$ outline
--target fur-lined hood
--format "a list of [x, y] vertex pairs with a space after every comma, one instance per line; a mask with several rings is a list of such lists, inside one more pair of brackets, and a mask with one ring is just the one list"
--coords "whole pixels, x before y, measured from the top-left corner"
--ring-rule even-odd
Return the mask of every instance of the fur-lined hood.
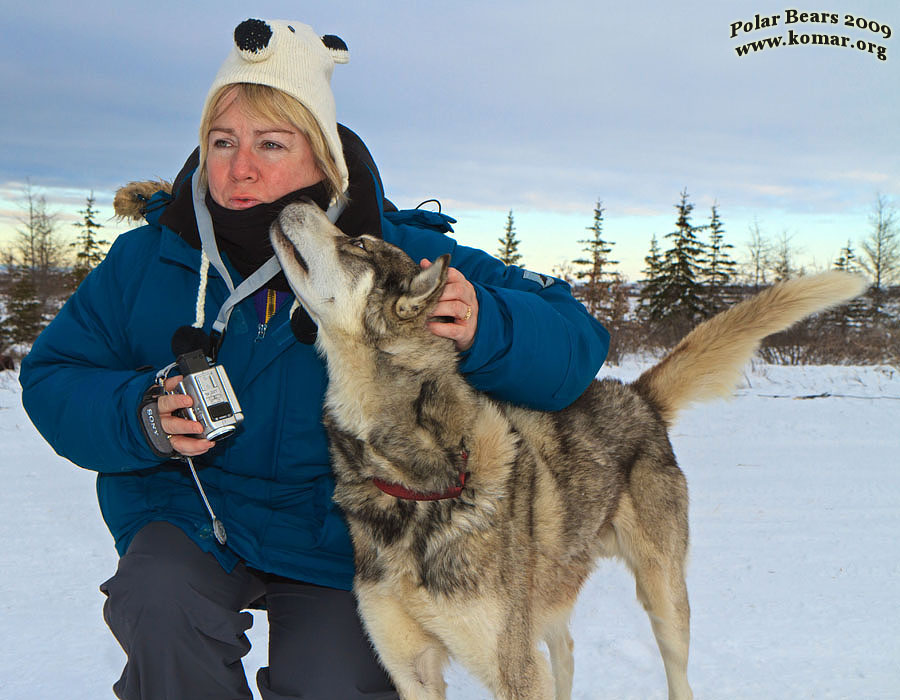
[[133, 181], [118, 189], [113, 201], [115, 216], [121, 220], [140, 221], [144, 216], [144, 209], [147, 203], [156, 192], [161, 191], [171, 195], [172, 189], [172, 183], [163, 180], [149, 181]]

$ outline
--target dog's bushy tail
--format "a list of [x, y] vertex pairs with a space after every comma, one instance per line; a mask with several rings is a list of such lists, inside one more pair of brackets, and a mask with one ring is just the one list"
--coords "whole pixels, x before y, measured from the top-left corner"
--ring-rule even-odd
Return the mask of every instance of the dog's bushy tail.
[[742, 368], [750, 359], [766, 336], [784, 330], [808, 315], [842, 303], [860, 294], [867, 284], [862, 276], [833, 271], [782, 282], [702, 323], [691, 331], [666, 357], [636, 380], [634, 387], [654, 405], [668, 424], [672, 423], [678, 412], [692, 402], [730, 395], [739, 382]]

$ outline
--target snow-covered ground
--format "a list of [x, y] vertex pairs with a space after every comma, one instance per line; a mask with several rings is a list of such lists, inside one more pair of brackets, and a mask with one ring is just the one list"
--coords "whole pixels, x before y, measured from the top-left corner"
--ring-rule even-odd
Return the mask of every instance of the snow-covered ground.
[[[692, 551], [688, 579], [693, 613], [690, 676], [697, 698], [834, 698], [854, 700], [900, 698], [900, 371], [886, 367], [776, 367], [759, 365], [749, 370], [735, 399], [702, 405], [686, 411], [672, 432], [672, 441], [691, 488]], [[111, 689], [125, 658], [102, 620], [99, 584], [115, 571], [116, 556], [95, 502], [93, 476], [56, 456], [32, 427], [21, 406], [16, 376], [0, 372], [0, 462], [4, 484], [0, 492], [0, 641], [0, 699], [9, 700], [112, 698]], [[583, 592], [572, 621], [576, 652], [575, 699], [665, 698], [665, 679], [646, 616], [635, 600], [631, 578], [619, 563], [603, 561]], [[448, 675], [452, 700], [482, 700], [488, 693], [455, 665]], [[265, 660], [266, 618], [258, 615], [250, 637], [255, 646], [245, 661], [250, 677]], [[607, 375], [633, 378], [641, 368], [635, 364], [602, 370]]]

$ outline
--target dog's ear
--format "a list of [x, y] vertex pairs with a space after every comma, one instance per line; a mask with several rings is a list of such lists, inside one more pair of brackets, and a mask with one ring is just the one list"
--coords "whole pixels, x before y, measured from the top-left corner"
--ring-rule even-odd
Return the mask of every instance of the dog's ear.
[[434, 295], [442, 289], [446, 279], [450, 258], [450, 254], [444, 254], [435, 260], [431, 266], [418, 272], [410, 283], [409, 290], [406, 294], [400, 296], [395, 304], [395, 311], [401, 319], [413, 318], [427, 305]]

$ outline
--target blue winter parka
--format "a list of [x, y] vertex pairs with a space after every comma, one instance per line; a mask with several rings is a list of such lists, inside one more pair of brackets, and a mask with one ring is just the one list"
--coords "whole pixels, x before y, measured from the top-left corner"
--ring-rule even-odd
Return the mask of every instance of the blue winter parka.
[[[331, 498], [334, 485], [321, 415], [327, 380], [325, 365], [312, 346], [296, 341], [289, 324], [290, 303], [282, 305], [259, 338], [257, 314], [251, 297], [235, 307], [217, 360], [227, 371], [246, 418], [237, 433], [194, 460], [214, 511], [227, 527], [227, 545], [217, 544], [204, 504], [183, 462], [156, 458], [139, 425], [138, 404], [159, 369], [173, 361], [170, 339], [177, 328], [194, 322], [201, 253], [158, 220], [169, 195], [160, 191], [146, 208], [147, 224], [117, 237], [105, 260], [91, 272], [38, 339], [20, 369], [24, 406], [36, 426], [57, 453], [79, 466], [98, 472], [97, 490], [100, 507], [121, 556], [140, 528], [152, 521], [171, 521], [229, 570], [240, 560], [258, 570], [330, 587], [351, 589], [354, 562], [346, 524]], [[477, 332], [473, 346], [459, 356], [459, 369], [473, 386], [497, 398], [542, 410], [558, 410], [575, 400], [591, 382], [604, 361], [610, 336], [572, 296], [565, 282], [504, 265], [482, 251], [459, 245], [450, 236], [452, 218], [424, 210], [384, 212], [379, 204], [383, 238], [403, 249], [415, 260], [451, 253], [451, 263], [475, 285], [479, 307]], [[207, 332], [228, 291], [219, 274], [210, 269], [206, 300]], [[226, 259], [235, 284], [242, 278]]]

